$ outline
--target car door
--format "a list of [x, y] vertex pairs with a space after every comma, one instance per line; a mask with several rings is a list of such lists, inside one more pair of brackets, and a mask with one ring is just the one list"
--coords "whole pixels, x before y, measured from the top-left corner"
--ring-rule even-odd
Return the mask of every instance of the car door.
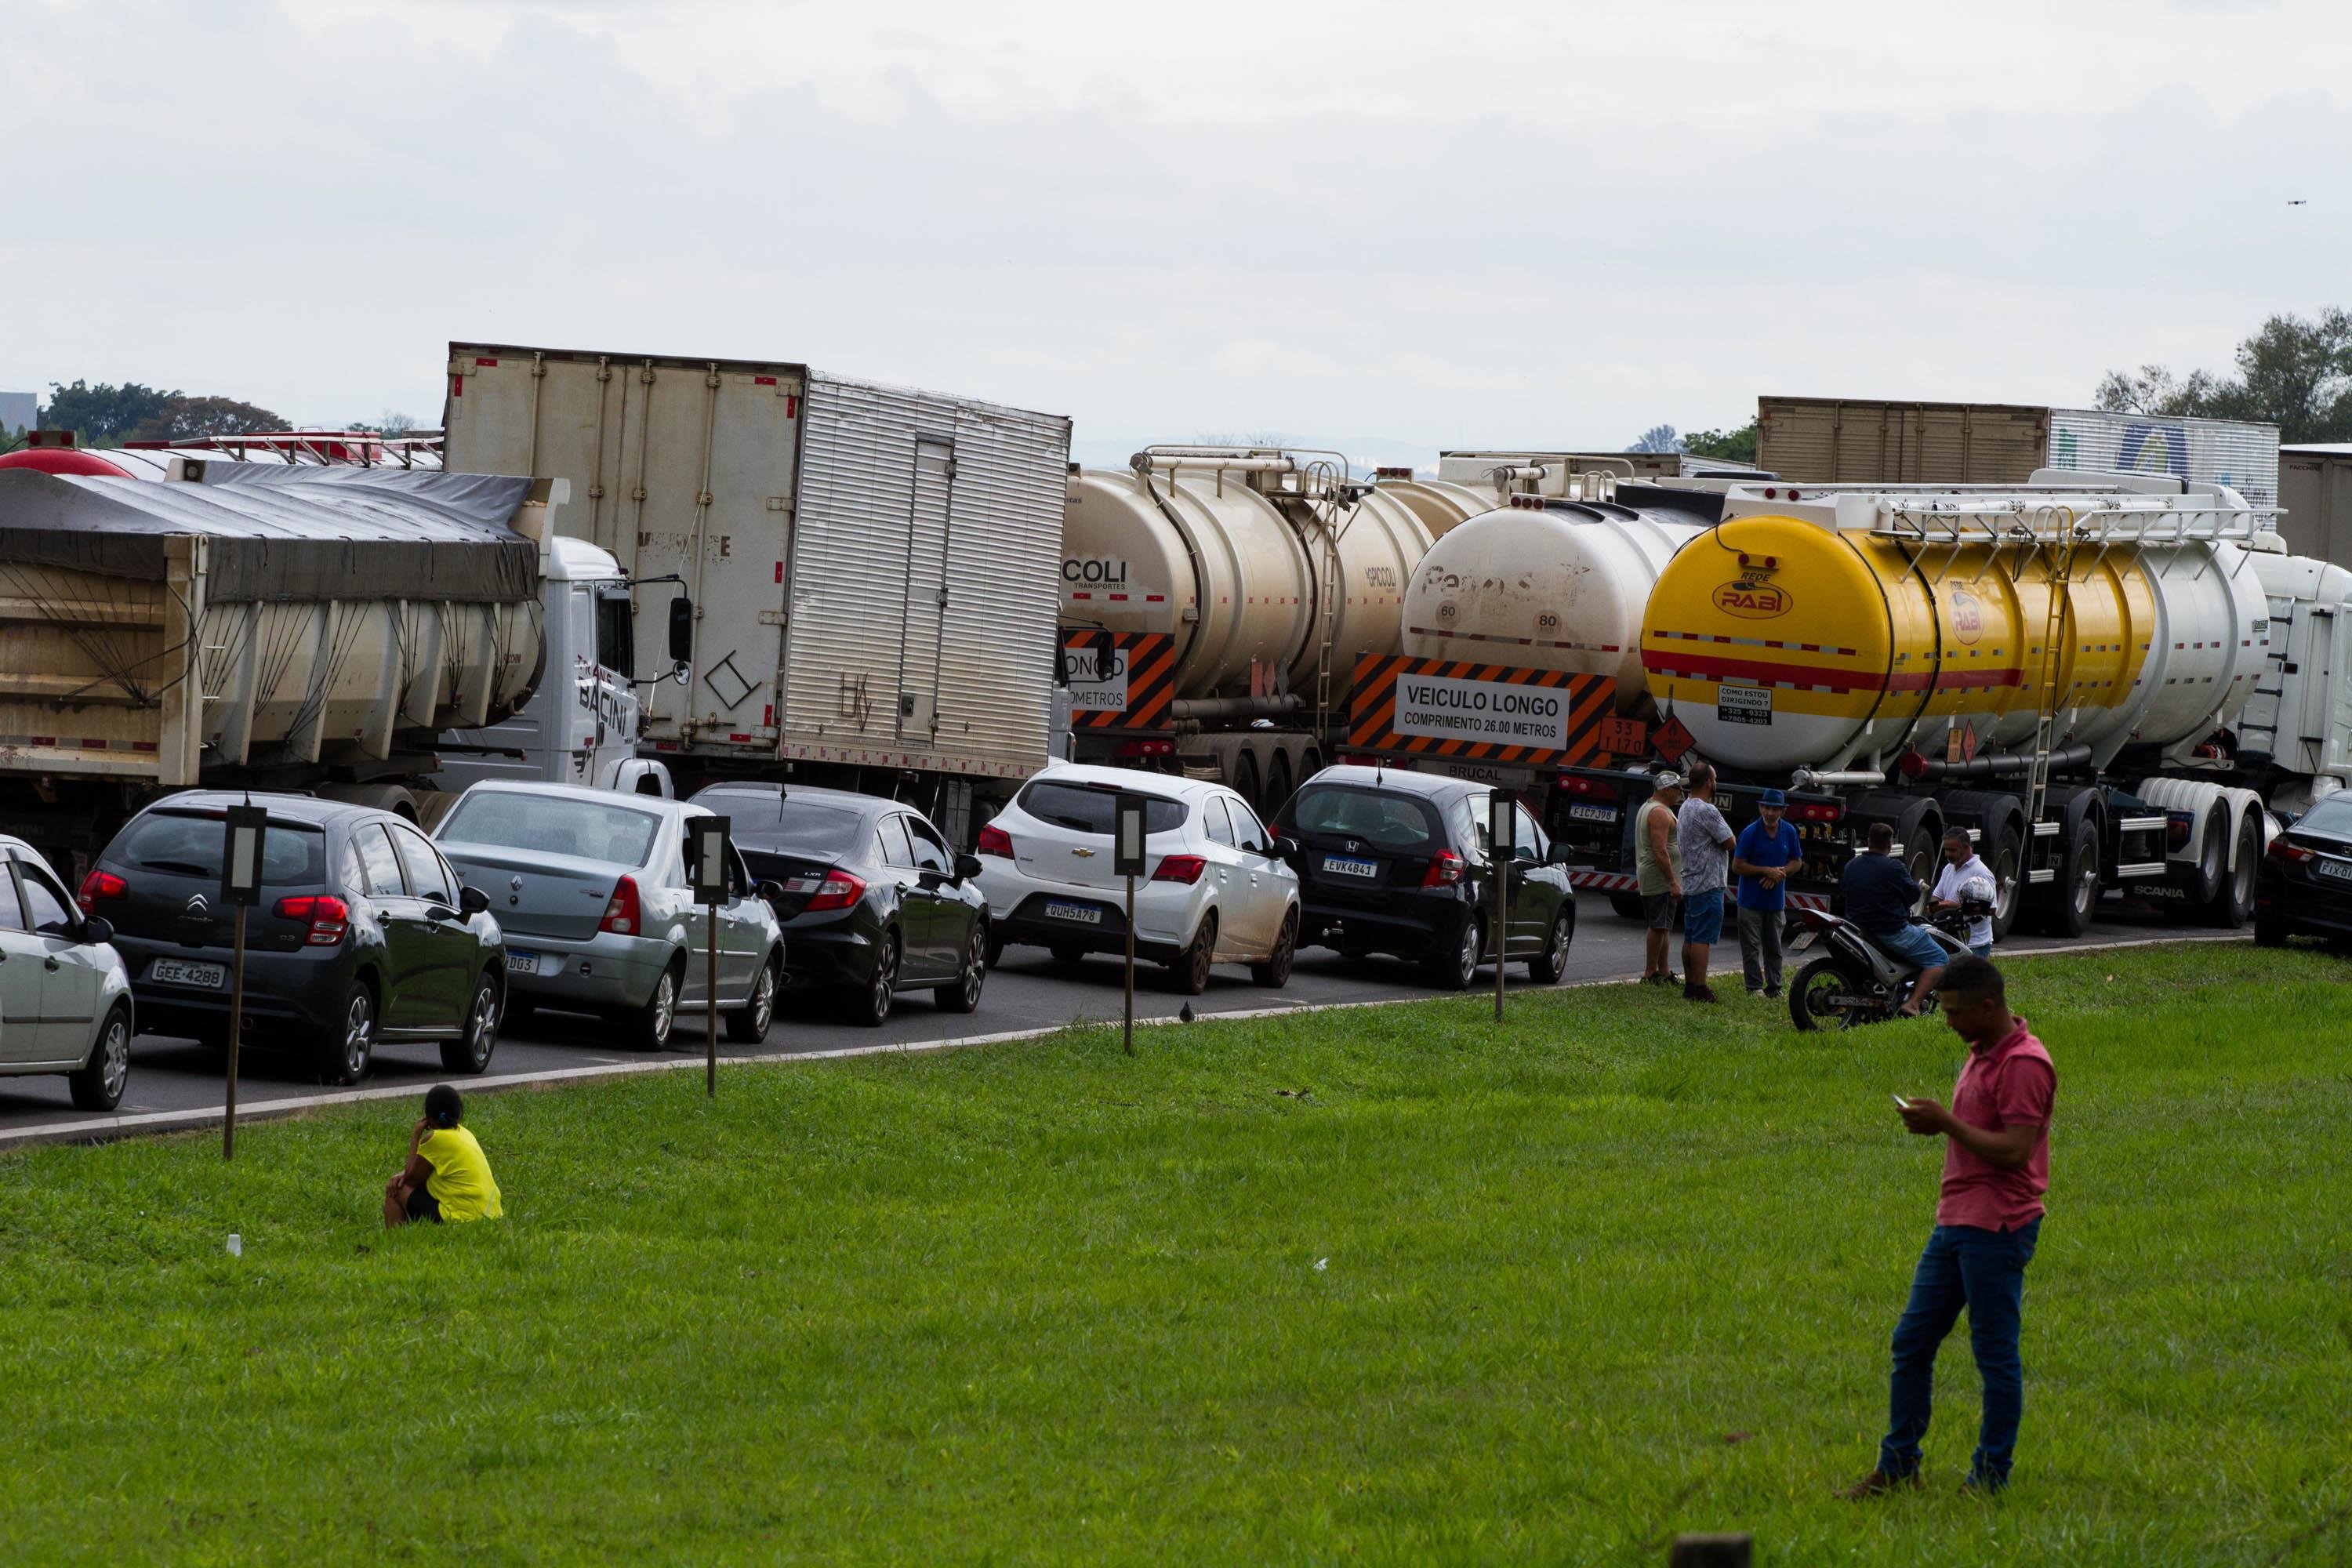
[[425, 977], [432, 960], [433, 932], [421, 901], [410, 896], [400, 868], [397, 853], [384, 826], [375, 820], [362, 820], [352, 826], [346, 841], [354, 870], [352, 879], [355, 896], [364, 900], [384, 937], [386, 973], [380, 1010], [383, 1027], [394, 1030], [417, 1028], [434, 1022]]
[[0, 1065], [40, 1061], [44, 950], [39, 940], [26, 925], [12, 865], [0, 864]]
[[97, 1002], [102, 987], [108, 948], [80, 942], [80, 916], [62, 885], [39, 862], [11, 852], [24, 922], [38, 952], [40, 1023], [34, 1032], [33, 1055], [27, 1059], [54, 1062], [80, 1060], [95, 1035]]
[[915, 895], [923, 901], [926, 933], [924, 973], [935, 978], [951, 978], [960, 968], [962, 940], [968, 930], [963, 905], [957, 895], [953, 866], [954, 858], [942, 837], [924, 819], [908, 813], [902, 816], [915, 858], [919, 881]]
[[412, 981], [421, 1024], [464, 1028], [481, 958], [481, 942], [459, 908], [460, 884], [452, 870], [422, 835], [401, 822], [380, 824], [392, 838], [418, 921], [424, 946], [420, 969]]
[[730, 870], [730, 900], [723, 911], [721, 925], [721, 972], [722, 999], [748, 999], [759, 966], [765, 959], [769, 946], [766, 921], [766, 906], [756, 891], [756, 882], [740, 852], [735, 853]]
[[1289, 900], [1289, 890], [1294, 879], [1288, 869], [1270, 855], [1272, 837], [1238, 794], [1222, 796], [1235, 839], [1234, 933], [1250, 956], [1270, 953]]
[[1516, 805], [1511, 897], [1512, 952], [1533, 954], [1540, 951], [1560, 901], [1560, 890], [1546, 869], [1547, 837], [1523, 804]]

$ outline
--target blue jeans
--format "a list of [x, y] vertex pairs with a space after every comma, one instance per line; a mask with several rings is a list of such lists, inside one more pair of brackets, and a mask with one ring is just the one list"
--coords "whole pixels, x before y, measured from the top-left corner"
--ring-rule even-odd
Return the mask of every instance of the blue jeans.
[[1984, 1389], [1979, 1443], [1971, 1463], [1971, 1481], [1996, 1489], [2008, 1480], [2021, 1413], [2022, 1369], [2019, 1347], [2024, 1269], [2034, 1252], [2041, 1221], [2038, 1217], [2014, 1231], [1998, 1232], [1972, 1226], [1939, 1226], [1934, 1229], [1916, 1266], [1909, 1301], [1894, 1332], [1889, 1428], [1882, 1444], [1877, 1468], [1889, 1478], [1906, 1478], [1918, 1470], [1921, 1441], [1930, 1424], [1934, 1363], [1938, 1349], [1965, 1306], [1970, 1320], [1970, 1342]]

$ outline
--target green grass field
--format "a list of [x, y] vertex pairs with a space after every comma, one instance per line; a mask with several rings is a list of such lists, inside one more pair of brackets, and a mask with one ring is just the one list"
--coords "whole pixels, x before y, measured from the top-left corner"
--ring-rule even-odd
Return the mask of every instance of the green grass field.
[[226, 1170], [211, 1136], [0, 1155], [0, 1562], [1210, 1561], [1658, 1562], [1675, 1530], [1750, 1528], [1764, 1563], [2340, 1563], [2352, 1560], [2351, 991], [2337, 960], [2210, 945], [2018, 963], [2012, 987], [2061, 1068], [2051, 1212], [2027, 1285], [2027, 1416], [2014, 1487], [1998, 1506], [1958, 1496], [1977, 1416], [1964, 1331], [1947, 1345], [1925, 1494], [1856, 1507], [1828, 1493], [1870, 1464], [1884, 1410], [1885, 1343], [1930, 1219], [1941, 1144], [1902, 1133], [1888, 1092], [1948, 1093], [1961, 1051], [1939, 1024], [1801, 1037], [1761, 1002], [1704, 1012], [1642, 987], [1518, 996], [1504, 1030], [1480, 999], [1143, 1033], [1133, 1060], [1102, 1030], [961, 1054], [729, 1071], [712, 1108], [697, 1073], [476, 1099], [469, 1118], [494, 1161], [511, 1217], [500, 1224], [383, 1234], [376, 1210], [415, 1111], [405, 1104], [251, 1126]]

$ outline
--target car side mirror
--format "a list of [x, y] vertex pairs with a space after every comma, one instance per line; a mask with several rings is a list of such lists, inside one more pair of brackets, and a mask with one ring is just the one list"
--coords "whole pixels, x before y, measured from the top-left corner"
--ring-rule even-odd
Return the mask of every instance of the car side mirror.
[[1549, 847], [1546, 858], [1546, 864], [1559, 866], [1570, 864], [1575, 857], [1571, 847], [1555, 840]]
[[967, 881], [980, 878], [983, 868], [982, 861], [976, 855], [967, 853], [957, 855], [954, 863], [955, 876], [959, 881]]
[[780, 881], [771, 879], [761, 879], [756, 883], [755, 891], [759, 897], [772, 905], [782, 900], [785, 896], [785, 889]]
[[468, 916], [482, 913], [489, 910], [491, 906], [488, 896], [477, 888], [467, 885], [461, 888], [457, 902], [460, 911]]
[[681, 593], [669, 602], [667, 642], [668, 655], [674, 664], [691, 660], [693, 649], [694, 607], [690, 597]]
[[1285, 837], [1276, 837], [1272, 842], [1267, 852], [1274, 858], [1286, 861], [1297, 858], [1301, 852], [1301, 847], [1296, 839]]
[[91, 916], [82, 920], [79, 939], [79, 942], [86, 945], [99, 945], [110, 942], [114, 933], [114, 929], [110, 921], [102, 917]]

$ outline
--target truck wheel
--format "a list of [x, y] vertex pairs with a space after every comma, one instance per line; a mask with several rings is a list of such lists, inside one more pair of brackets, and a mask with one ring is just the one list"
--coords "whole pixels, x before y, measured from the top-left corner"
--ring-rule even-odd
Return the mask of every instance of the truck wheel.
[[[1902, 863], [1908, 874], [1925, 889], [1932, 888], [1937, 879], [1937, 868], [1940, 857], [1940, 836], [1923, 822], [1902, 846]], [[1914, 913], [1923, 912], [1927, 895], [1923, 890], [1919, 903], [1914, 907]]]
[[2023, 843], [2015, 826], [2004, 826], [1998, 832], [1991, 855], [1986, 858], [1996, 887], [1996, 900], [1992, 921], [1994, 942], [2005, 941], [2018, 920], [2025, 882]]
[[2259, 868], [2263, 853], [2261, 826], [2253, 810], [2242, 813], [2235, 842], [2235, 862], [2224, 870], [2220, 889], [2205, 911], [2210, 924], [2226, 929], [2242, 929], [2252, 912]]
[[2100, 853], [2098, 824], [2087, 812], [2068, 839], [2058, 868], [2058, 879], [2051, 888], [2044, 925], [2047, 934], [2068, 938], [2080, 936], [2093, 921], [2101, 890]]
[[2207, 907], [2217, 901], [2226, 880], [2227, 826], [2219, 803], [2207, 810], [2195, 866], [2184, 886], [2190, 912], [2200, 917]]
[[1607, 895], [1612, 913], [1623, 919], [1640, 921], [1646, 918], [1642, 897], [1637, 892], [1613, 891]]

